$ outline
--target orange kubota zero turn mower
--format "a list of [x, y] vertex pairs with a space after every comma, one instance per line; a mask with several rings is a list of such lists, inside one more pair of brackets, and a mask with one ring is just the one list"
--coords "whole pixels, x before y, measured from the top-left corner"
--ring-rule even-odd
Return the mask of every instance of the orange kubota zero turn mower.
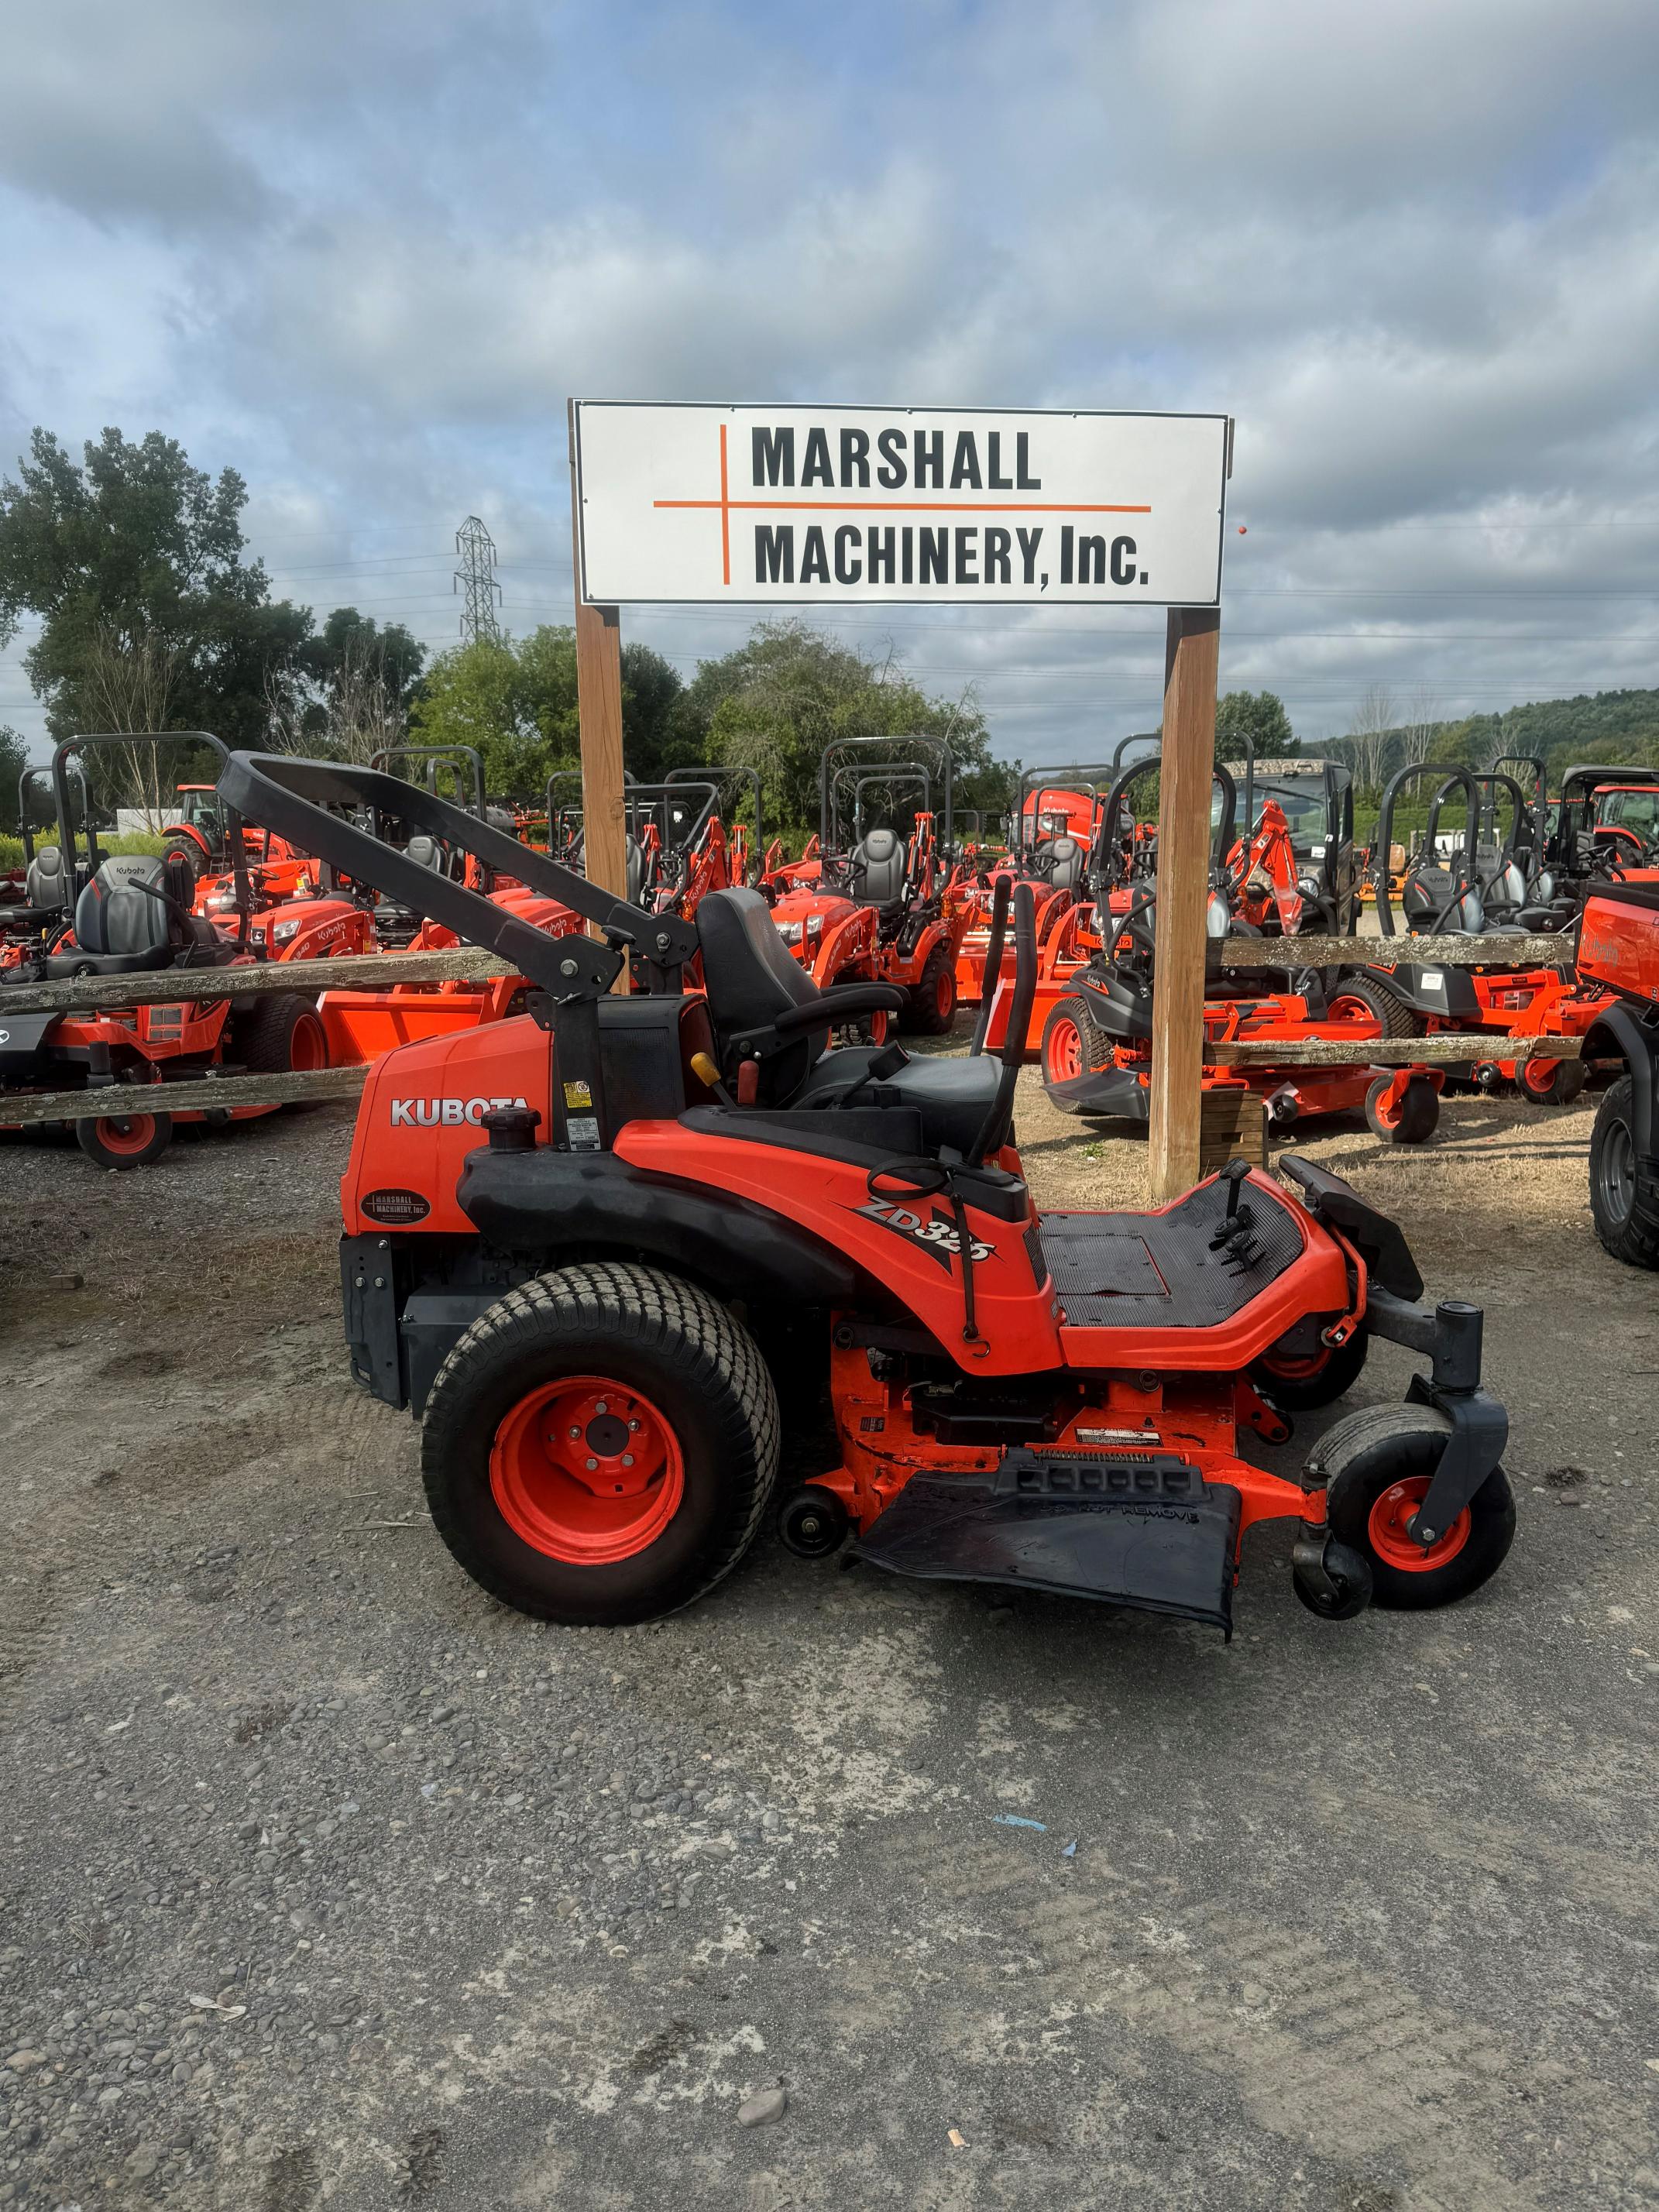
[[[1296, 1193], [1240, 1162], [1154, 1212], [1037, 1212], [1011, 1130], [1023, 1015], [1005, 1058], [910, 1058], [898, 1045], [826, 1049], [826, 1034], [858, 1006], [896, 1011], [897, 988], [875, 981], [821, 994], [785, 951], [760, 895], [737, 888], [706, 896], [693, 924], [636, 909], [425, 794], [399, 794], [428, 833], [460, 842], [582, 912], [604, 937], [550, 939], [449, 881], [425, 889], [434, 918], [497, 953], [537, 987], [529, 1013], [465, 1036], [395, 1050], [369, 1073], [343, 1185], [343, 1294], [353, 1372], [368, 1390], [422, 1417], [424, 1482], [436, 1528], [469, 1574], [508, 1605], [565, 1624], [653, 1619], [703, 1595], [741, 1559], [771, 1505], [783, 1419], [804, 1424], [823, 1385], [835, 1418], [817, 1474], [778, 1509], [784, 1541], [806, 1555], [836, 1547], [892, 1572], [1065, 1593], [1229, 1627], [1243, 1538], [1258, 1521], [1289, 1522], [1297, 1591], [1322, 1616], [1449, 1603], [1490, 1577], [1513, 1538], [1504, 1411], [1480, 1386], [1481, 1313], [1455, 1299], [1429, 1305], [1401, 1231], [1340, 1180], [1306, 1161], [1284, 1160]], [[406, 866], [323, 808], [378, 796], [372, 770], [239, 754], [221, 787], [234, 806], [397, 896]], [[1372, 1334], [1408, 1345], [1425, 1359], [1401, 1405], [1353, 1412], [1322, 1434], [1298, 1476], [1272, 1475], [1242, 1455], [1240, 1430], [1286, 1437], [1285, 1407], [1334, 1401], [1357, 1377]], [[1013, 912], [1026, 1007], [1035, 977], [1031, 898], [1022, 886]], [[630, 957], [638, 989], [609, 994]], [[704, 988], [676, 988], [696, 953]]]

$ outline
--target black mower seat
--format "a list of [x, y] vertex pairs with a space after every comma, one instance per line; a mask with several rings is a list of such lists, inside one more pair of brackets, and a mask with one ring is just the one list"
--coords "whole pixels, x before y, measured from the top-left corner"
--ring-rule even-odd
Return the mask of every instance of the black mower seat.
[[[1001, 1063], [988, 1055], [907, 1058], [896, 1072], [866, 1080], [874, 1062], [888, 1048], [849, 1046], [823, 1054], [790, 1103], [792, 1107], [824, 1109], [846, 1097], [852, 1107], [867, 1102], [872, 1088], [895, 1091], [902, 1104], [919, 1110], [926, 1146], [931, 1152], [943, 1146], [965, 1152], [973, 1144], [995, 1100]], [[848, 1097], [859, 1085], [856, 1097]]]
[[1226, 1212], [1227, 1184], [1218, 1177], [1199, 1187], [1163, 1213], [1045, 1213], [1041, 1221], [1042, 1246], [1068, 1323], [1074, 1327], [1204, 1328], [1229, 1321], [1294, 1262], [1305, 1247], [1291, 1203], [1271, 1188], [1251, 1182], [1244, 1187], [1243, 1201], [1252, 1211], [1252, 1234], [1244, 1266], [1210, 1244]]
[[74, 921], [75, 949], [51, 957], [46, 963], [48, 980], [82, 974], [111, 975], [150, 972], [169, 965], [177, 949], [166, 902], [137, 886], [143, 883], [166, 889], [165, 872], [161, 860], [140, 856], [118, 856], [106, 860], [76, 900]]
[[[965, 1148], [977, 1133], [995, 1096], [1000, 1064], [988, 1057], [902, 1059], [895, 1072], [864, 1083], [881, 1048], [850, 1047], [827, 1052], [829, 1023], [821, 1030], [810, 1031], [761, 1062], [759, 1106], [830, 1108], [845, 1097], [852, 1108], [868, 1102], [868, 1091], [877, 1085], [900, 1091], [902, 1104], [919, 1109], [927, 1145]], [[750, 889], [712, 892], [698, 906], [696, 925], [708, 1012], [723, 1058], [731, 1038], [764, 1025], [797, 1006], [811, 1005], [823, 995], [783, 945], [763, 896]]]
[[39, 847], [27, 869], [25, 884], [25, 900], [29, 909], [62, 911], [70, 903], [68, 880], [60, 848], [52, 845]]
[[646, 863], [644, 851], [637, 840], [630, 833], [625, 840], [625, 896], [629, 904], [641, 904], [645, 887]]

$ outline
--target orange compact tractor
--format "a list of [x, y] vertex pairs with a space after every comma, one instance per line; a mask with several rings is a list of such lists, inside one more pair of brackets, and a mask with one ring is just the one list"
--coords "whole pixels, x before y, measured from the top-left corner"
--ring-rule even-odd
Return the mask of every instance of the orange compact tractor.
[[[1011, 1130], [1023, 1021], [1004, 1059], [908, 1058], [899, 1046], [826, 1049], [827, 1036], [854, 1006], [897, 1011], [898, 990], [877, 981], [823, 995], [783, 949], [761, 895], [737, 888], [705, 897], [694, 923], [646, 914], [547, 864], [552, 888], [603, 933], [550, 940], [453, 883], [441, 886], [434, 917], [513, 963], [535, 988], [524, 1017], [388, 1055], [368, 1076], [343, 1188], [342, 1285], [352, 1371], [368, 1390], [422, 1416], [423, 1475], [434, 1528], [465, 1571], [501, 1601], [557, 1623], [615, 1624], [653, 1619], [701, 1597], [738, 1565], [769, 1514], [799, 1553], [838, 1548], [890, 1573], [1057, 1592], [1231, 1628], [1235, 1587], [1258, 1523], [1285, 1523], [1297, 1594], [1322, 1617], [1445, 1605], [1487, 1582], [1513, 1539], [1504, 1410], [1480, 1385], [1480, 1312], [1455, 1299], [1431, 1304], [1398, 1227], [1312, 1163], [1282, 1164], [1293, 1188], [1237, 1163], [1158, 1211], [1043, 1213], [1033, 1204]], [[228, 803], [398, 892], [404, 857], [362, 852], [328, 804], [372, 787], [363, 769], [242, 754], [224, 772]], [[1325, 1431], [1297, 1474], [1267, 1474], [1240, 1447], [1253, 1428], [1287, 1437], [1284, 1406], [1331, 1403], [1353, 1382], [1372, 1336], [1405, 1345], [1423, 1362], [1402, 1406], [1352, 1412]], [[835, 1420], [811, 1480], [774, 1506], [783, 1431], [827, 1395]], [[427, 833], [467, 839], [493, 865], [495, 834], [422, 797]], [[1020, 889], [1015, 925], [1026, 1010], [1035, 978], [1032, 898]], [[641, 989], [619, 998], [610, 988], [629, 958]], [[695, 955], [704, 986], [678, 988]]]
[[[242, 858], [241, 821], [227, 808], [232, 872], [239, 890], [235, 915], [213, 921], [191, 912], [188, 871], [161, 858], [99, 858], [94, 843], [80, 863], [70, 812], [70, 757], [97, 745], [132, 740], [102, 735], [68, 738], [56, 749], [52, 767], [65, 871], [76, 890], [71, 921], [38, 951], [0, 975], [0, 1085], [9, 1090], [87, 1091], [100, 1110], [73, 1123], [82, 1150], [100, 1166], [131, 1169], [156, 1158], [171, 1141], [174, 1120], [220, 1121], [277, 1110], [266, 1105], [170, 1114], [164, 1106], [167, 1082], [221, 1073], [317, 1069], [329, 1064], [324, 1027], [313, 1000], [299, 993], [236, 994], [236, 975], [264, 961], [303, 958], [308, 951], [305, 928], [276, 950], [252, 937], [253, 902]], [[4, 1002], [7, 988], [85, 976], [129, 976], [205, 967], [225, 971], [224, 997], [84, 1013], [8, 1013]], [[227, 755], [222, 744], [203, 732], [187, 732], [180, 740]]]

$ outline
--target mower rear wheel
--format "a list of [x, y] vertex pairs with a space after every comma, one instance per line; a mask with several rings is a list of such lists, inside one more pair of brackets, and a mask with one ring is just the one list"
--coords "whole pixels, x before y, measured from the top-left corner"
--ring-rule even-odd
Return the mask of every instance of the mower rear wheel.
[[1582, 1093], [1588, 1080], [1588, 1072], [1580, 1060], [1535, 1060], [1522, 1063], [1516, 1069], [1516, 1085], [1522, 1096], [1533, 1103], [1556, 1106], [1570, 1103]]
[[725, 1577], [748, 1547], [770, 1496], [778, 1461], [780, 1417], [773, 1381], [752, 1337], [708, 1293], [664, 1271], [629, 1263], [592, 1262], [549, 1273], [508, 1292], [467, 1329], [439, 1370], [422, 1420], [422, 1476], [434, 1527], [459, 1563], [486, 1591], [521, 1612], [568, 1626], [618, 1625], [654, 1619], [690, 1603]]
[[1387, 1072], [1370, 1084], [1365, 1100], [1365, 1116], [1373, 1133], [1383, 1142], [1392, 1144], [1418, 1144], [1426, 1140], [1437, 1127], [1440, 1097], [1432, 1085], [1419, 1078], [1413, 1079], [1393, 1106], [1384, 1103], [1395, 1078]]
[[1419, 1546], [1407, 1532], [1429, 1488], [1452, 1429], [1449, 1418], [1431, 1406], [1371, 1407], [1344, 1417], [1320, 1438], [1316, 1455], [1325, 1474], [1328, 1523], [1334, 1536], [1361, 1554], [1371, 1568], [1374, 1603], [1395, 1610], [1429, 1609], [1455, 1602], [1486, 1583], [1506, 1558], [1515, 1534], [1515, 1507], [1509, 1481], [1501, 1467], [1492, 1470], [1468, 1504], [1426, 1549]]
[[1285, 1354], [1270, 1347], [1249, 1370], [1250, 1382], [1282, 1412], [1313, 1408], [1334, 1402], [1351, 1389], [1364, 1367], [1368, 1347], [1368, 1332], [1360, 1328], [1340, 1347], [1322, 1346], [1312, 1354]]
[[1636, 1142], [1632, 1079], [1626, 1073], [1612, 1085], [1602, 1099], [1592, 1132], [1589, 1161], [1590, 1206], [1596, 1232], [1607, 1251], [1626, 1264], [1659, 1269], [1659, 1180], [1644, 1162]]
[[1330, 1014], [1351, 1018], [1366, 1013], [1376, 1020], [1383, 1038], [1406, 1037], [1416, 1034], [1417, 1024], [1409, 1008], [1387, 987], [1370, 977], [1360, 976], [1346, 979], [1327, 1001]]
[[96, 1165], [111, 1170], [129, 1170], [151, 1163], [169, 1147], [174, 1129], [171, 1115], [161, 1113], [134, 1113], [76, 1121], [75, 1131], [81, 1149]]
[[1105, 1035], [1083, 996], [1073, 993], [1057, 1001], [1044, 1024], [1040, 1050], [1042, 1074], [1046, 1089], [1098, 1070], [1109, 1056]]
[[916, 985], [910, 990], [900, 1027], [913, 1034], [946, 1035], [952, 1028], [957, 1007], [957, 988], [954, 960], [948, 943], [940, 942], [929, 954]]
[[251, 1012], [234, 1020], [234, 1054], [252, 1073], [316, 1072], [330, 1066], [326, 1031], [313, 1001], [298, 993], [283, 993], [263, 998]]

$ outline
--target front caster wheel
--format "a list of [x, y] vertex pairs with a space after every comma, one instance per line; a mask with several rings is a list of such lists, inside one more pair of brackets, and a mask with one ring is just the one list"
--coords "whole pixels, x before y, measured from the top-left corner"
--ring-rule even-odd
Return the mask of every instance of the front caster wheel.
[[171, 1115], [164, 1113], [131, 1113], [77, 1121], [73, 1125], [81, 1150], [97, 1165], [109, 1170], [127, 1170], [149, 1164], [167, 1150], [172, 1140], [173, 1127]]
[[778, 1515], [778, 1533], [785, 1547], [799, 1557], [811, 1559], [827, 1557], [844, 1542], [849, 1526], [849, 1518], [842, 1499], [821, 1484], [807, 1484], [797, 1491], [783, 1502]]
[[1455, 1602], [1485, 1583], [1502, 1564], [1514, 1540], [1515, 1509], [1509, 1482], [1501, 1467], [1492, 1470], [1467, 1507], [1425, 1547], [1408, 1533], [1442, 1457], [1452, 1426], [1447, 1416], [1430, 1406], [1368, 1407], [1344, 1417], [1321, 1437], [1316, 1449], [1326, 1482], [1328, 1522], [1334, 1537], [1363, 1556], [1370, 1568], [1376, 1605], [1393, 1610], [1429, 1609]]
[[1439, 1116], [1439, 1096], [1431, 1083], [1413, 1076], [1396, 1095], [1395, 1077], [1386, 1073], [1377, 1078], [1369, 1088], [1364, 1106], [1366, 1119], [1374, 1134], [1386, 1143], [1415, 1145], [1425, 1141], [1434, 1133]]

